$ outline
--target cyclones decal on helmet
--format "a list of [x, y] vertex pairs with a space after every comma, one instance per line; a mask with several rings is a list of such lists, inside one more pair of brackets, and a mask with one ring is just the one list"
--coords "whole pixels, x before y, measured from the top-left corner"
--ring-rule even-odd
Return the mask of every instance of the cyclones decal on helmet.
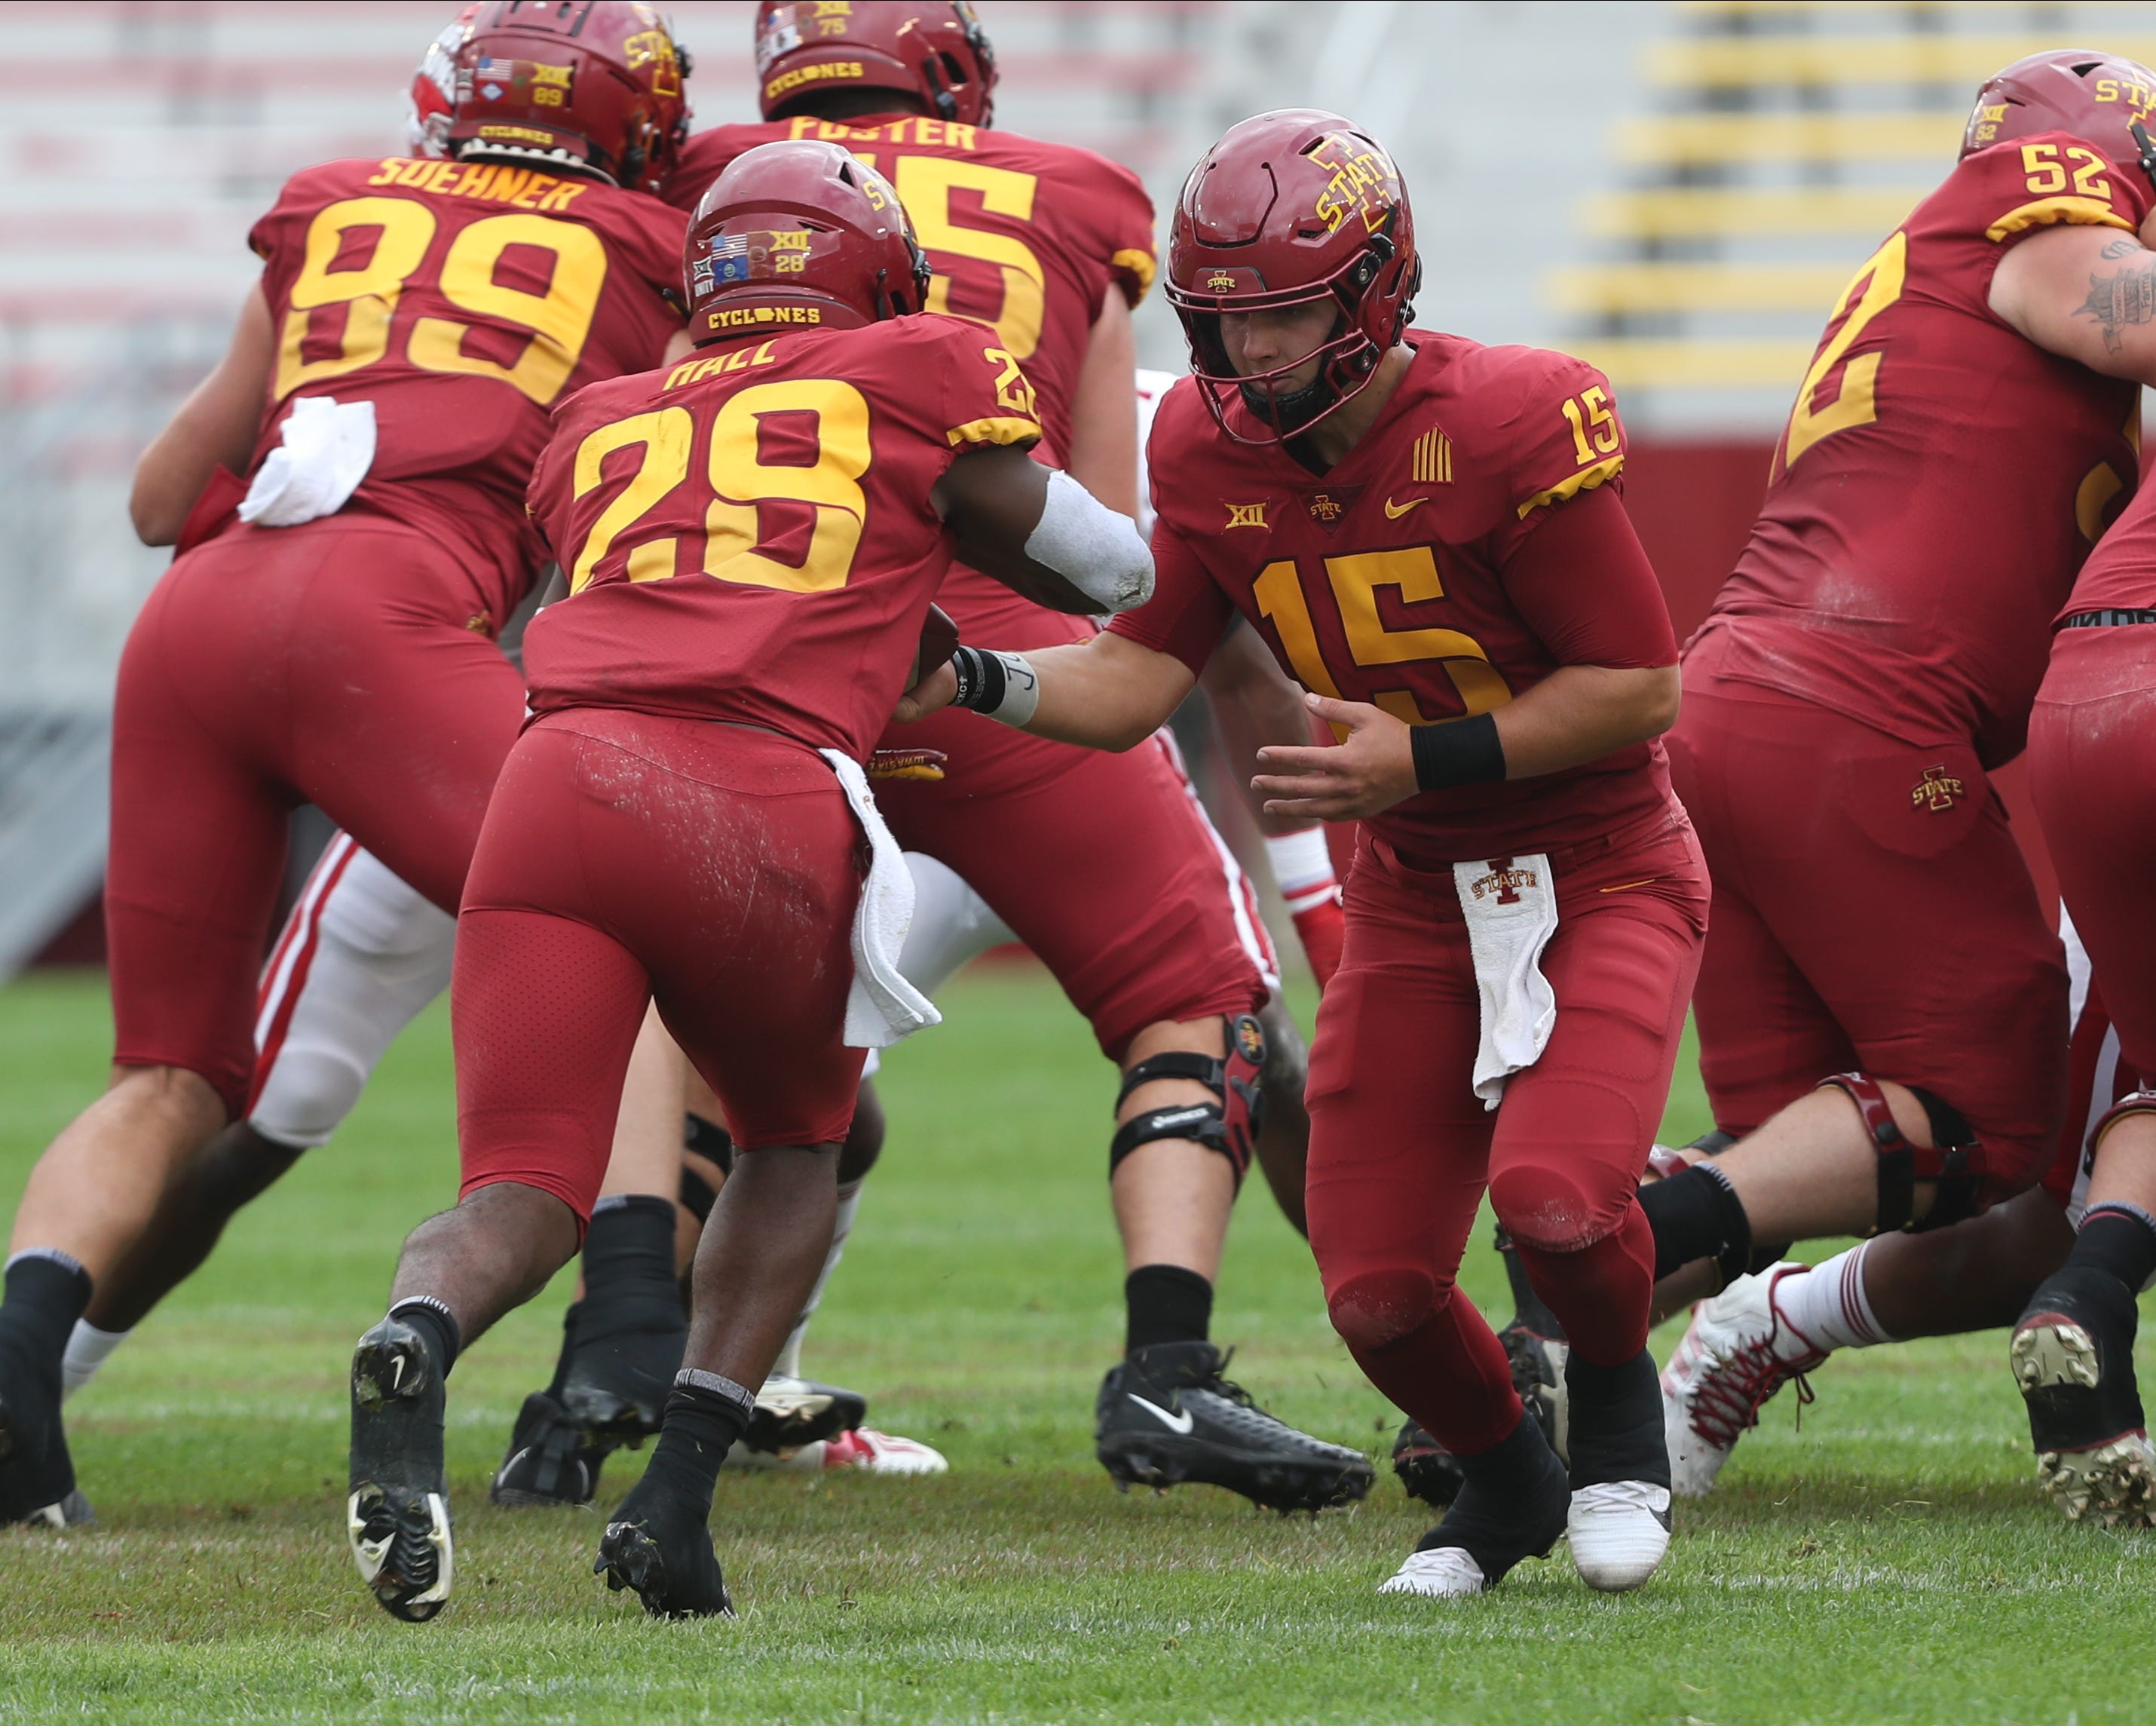
[[1994, 74], [1979, 90], [1958, 152], [1963, 158], [1999, 143], [2046, 132], [2062, 131], [2085, 140], [2115, 165], [2138, 164], [2156, 185], [2156, 147], [2147, 123], [2156, 109], [2156, 73], [2138, 63], [2097, 50], [2061, 49], [2025, 57]]
[[705, 194], [691, 223], [685, 245], [684, 268], [691, 336], [700, 344], [737, 336], [800, 327], [846, 328], [920, 311], [926, 302], [930, 269], [895, 190], [875, 169], [837, 145], [808, 139], [763, 143], [734, 159]]
[[881, 89], [904, 92], [918, 99], [932, 118], [984, 126], [991, 125], [996, 67], [993, 51], [969, 0], [764, 0], [757, 11], [754, 50], [762, 114], [767, 121], [783, 117], [789, 105], [829, 87]]
[[[1184, 327], [1200, 392], [1224, 433], [1245, 444], [1276, 444], [1320, 422], [1365, 387], [1406, 326], [1420, 275], [1409, 198], [1399, 171], [1380, 143], [1346, 119], [1319, 110], [1284, 110], [1256, 116], [1232, 127], [1199, 163], [1184, 185], [1172, 222], [1166, 294]], [[1270, 371], [1245, 374], [1234, 366], [1222, 337], [1220, 318], [1323, 301], [1336, 308], [1332, 332], [1312, 352]], [[1232, 424], [1229, 408], [1238, 399], [1248, 413], [1243, 424]]]

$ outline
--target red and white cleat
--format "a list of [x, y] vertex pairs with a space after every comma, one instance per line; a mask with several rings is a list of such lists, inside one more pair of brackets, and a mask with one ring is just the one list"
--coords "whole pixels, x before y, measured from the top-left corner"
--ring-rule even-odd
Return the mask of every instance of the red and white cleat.
[[932, 1475], [947, 1472], [948, 1461], [940, 1451], [916, 1441], [863, 1427], [843, 1433], [824, 1442], [821, 1467], [826, 1470], [857, 1469], [879, 1474], [906, 1476]]
[[934, 1448], [911, 1439], [863, 1427], [844, 1431], [829, 1439], [778, 1452], [752, 1451], [739, 1444], [728, 1454], [728, 1468], [814, 1473], [839, 1470], [858, 1470], [881, 1475], [919, 1476], [947, 1472], [948, 1461]]
[[1660, 1376], [1674, 1492], [1679, 1497], [1702, 1497], [1710, 1492], [1743, 1431], [1758, 1424], [1758, 1410], [1786, 1384], [1794, 1380], [1801, 1403], [1813, 1400], [1805, 1376], [1827, 1357], [1786, 1321], [1774, 1302], [1774, 1288], [1785, 1277], [1810, 1275], [1809, 1266], [1785, 1261], [1757, 1275], [1741, 1277], [1714, 1297], [1695, 1306], [1686, 1332]]

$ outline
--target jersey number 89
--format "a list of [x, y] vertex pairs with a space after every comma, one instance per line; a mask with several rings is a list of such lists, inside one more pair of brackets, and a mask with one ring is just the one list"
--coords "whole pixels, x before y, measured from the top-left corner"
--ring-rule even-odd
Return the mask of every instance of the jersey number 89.
[[[542, 407], [552, 403], [575, 370], [588, 337], [608, 269], [604, 244], [589, 228], [537, 214], [510, 213], [481, 218], [458, 230], [439, 267], [438, 288], [444, 300], [487, 323], [528, 334], [530, 341], [513, 365], [464, 351], [468, 325], [443, 317], [410, 320], [405, 349], [410, 363], [421, 370], [493, 378], [507, 383]], [[375, 196], [340, 201], [318, 212], [309, 228], [303, 265], [292, 286], [281, 331], [275, 389], [279, 401], [300, 386], [361, 370], [388, 357], [400, 295], [429, 252], [439, 226], [434, 211], [413, 199]], [[551, 253], [553, 265], [546, 291], [536, 294], [495, 282], [496, 267], [512, 244]], [[341, 305], [346, 308], [336, 353], [311, 361], [302, 357], [318, 309]], [[365, 264], [332, 270], [351, 234], [377, 229]]]

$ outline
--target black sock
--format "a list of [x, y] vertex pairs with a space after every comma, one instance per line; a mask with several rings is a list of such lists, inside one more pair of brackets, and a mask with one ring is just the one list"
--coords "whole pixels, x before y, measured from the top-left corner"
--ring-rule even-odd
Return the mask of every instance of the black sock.
[[448, 1376], [461, 1348], [460, 1327], [444, 1305], [431, 1297], [412, 1297], [392, 1304], [388, 1314], [420, 1333], [444, 1379]]
[[2102, 1270], [2117, 1277], [2131, 1294], [2137, 1294], [2156, 1271], [2156, 1230], [2144, 1214], [2120, 1206], [2100, 1205], [2087, 1213], [2070, 1256], [2069, 1264]]
[[1129, 1273], [1126, 1282], [1127, 1318], [1126, 1353], [1162, 1343], [1202, 1342], [1208, 1338], [1213, 1298], [1212, 1284], [1201, 1275], [1184, 1267], [1164, 1264], [1145, 1265]]
[[1667, 1486], [1670, 1477], [1658, 1371], [1651, 1354], [1644, 1347], [1635, 1358], [1614, 1366], [1600, 1366], [1587, 1361], [1574, 1348], [1568, 1358], [1565, 1370], [1568, 1408], [1568, 1436], [1573, 1488], [1622, 1480], [1641, 1480]]
[[1495, 1245], [1507, 1272], [1515, 1307], [1513, 1323], [1539, 1337], [1553, 1340], [1563, 1338], [1563, 1328], [1535, 1288], [1518, 1251], [1502, 1223], [1496, 1226]]
[[1742, 1203], [1723, 1172], [1709, 1162], [1701, 1162], [1678, 1174], [1642, 1185], [1637, 1196], [1654, 1233], [1656, 1256], [1655, 1277], [1658, 1281], [1700, 1258], [1716, 1258], [1730, 1275], [1741, 1274], [1749, 1261], [1752, 1240], [1751, 1225]]
[[4, 1274], [4, 1305], [0, 1305], [0, 1323], [38, 1358], [47, 1359], [56, 1370], [74, 1324], [85, 1311], [93, 1291], [92, 1278], [71, 1256], [54, 1256], [33, 1250], [18, 1255], [7, 1264]]
[[672, 1200], [654, 1195], [618, 1195], [601, 1201], [590, 1219], [583, 1253], [584, 1286], [573, 1346], [579, 1351], [622, 1338], [681, 1338], [685, 1333], [685, 1317], [675, 1265], [675, 1207]]
[[727, 1388], [722, 1391], [686, 1381], [685, 1374], [677, 1380], [665, 1403], [662, 1431], [638, 1494], [654, 1487], [690, 1499], [707, 1519], [715, 1482], [726, 1456], [746, 1429], [754, 1405], [752, 1393], [725, 1379], [701, 1375]]
[[582, 1309], [582, 1301], [572, 1302], [564, 1312], [562, 1343], [552, 1376], [544, 1394], [558, 1403], [562, 1400], [577, 1342], [578, 1318]]
[[1547, 1471], [1549, 1446], [1538, 1425], [1526, 1414], [1508, 1436], [1486, 1451], [1457, 1456], [1464, 1477], [1490, 1492], [1522, 1497], [1530, 1492]]

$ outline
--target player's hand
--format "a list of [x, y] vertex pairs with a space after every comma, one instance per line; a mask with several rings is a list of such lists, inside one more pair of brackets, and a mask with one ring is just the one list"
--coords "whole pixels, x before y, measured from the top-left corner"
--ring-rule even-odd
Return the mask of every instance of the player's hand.
[[1259, 764], [1270, 770], [1252, 778], [1267, 814], [1301, 819], [1345, 820], [1368, 818], [1415, 794], [1417, 789], [1409, 727], [1373, 706], [1335, 700], [1312, 693], [1305, 695], [1306, 706], [1319, 717], [1348, 732], [1344, 741], [1333, 747], [1270, 746], [1258, 750]]
[[906, 723], [917, 721], [949, 705], [957, 692], [957, 676], [947, 660], [920, 682], [901, 696], [892, 715], [896, 722]]

